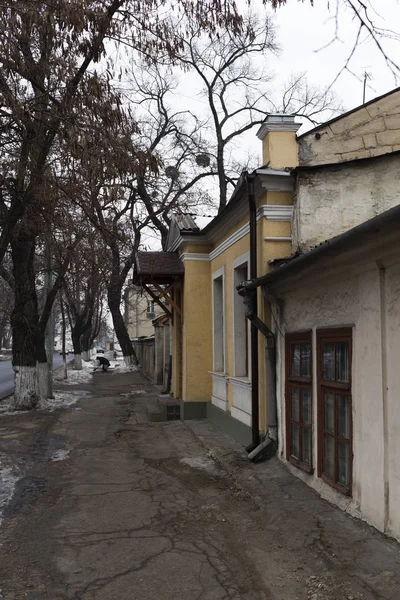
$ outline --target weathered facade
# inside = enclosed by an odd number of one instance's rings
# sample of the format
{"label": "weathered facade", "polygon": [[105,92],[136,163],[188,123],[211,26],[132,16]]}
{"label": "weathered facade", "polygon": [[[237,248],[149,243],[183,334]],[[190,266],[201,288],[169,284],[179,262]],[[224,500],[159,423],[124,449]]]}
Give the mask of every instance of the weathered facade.
{"label": "weathered facade", "polygon": [[270,302],[275,319],[273,326],[278,343],[277,378],[277,399],[279,419],[279,454],[293,472],[325,497],[345,510],[364,519],[381,531],[400,539],[400,468],[397,461],[399,443],[400,415],[397,407],[400,388],[398,361],[400,346],[400,255],[398,251],[398,234],[400,223],[400,153],[400,92],[396,91],[391,95],[378,99],[299,138],[299,166],[296,170],[296,183],[293,222],[292,258],[274,263],[275,269],[257,282]]}
{"label": "weathered facade", "polygon": [[400,91],[396,90],[310,131],[298,138],[299,165],[294,205],[293,232],[293,251],[299,250],[304,251],[369,219],[399,203],[400,175],[399,169],[400,157]]}
{"label": "weathered facade", "polygon": [[[182,399],[183,418],[207,417],[247,445],[256,422],[256,435],[270,432],[270,414],[278,412],[278,455],[296,475],[332,502],[400,540],[400,469],[397,462],[400,422],[397,399],[400,394],[400,372],[397,365],[400,352],[400,257],[397,244],[400,221],[400,90],[388,94],[296,138],[297,125],[290,116],[270,115],[258,133],[263,142],[263,167],[241,178],[227,207],[202,231],[187,225],[184,218],[173,221],[167,250],[178,254],[184,266],[184,277],[174,285],[173,298],[180,311],[173,309],[172,356],[172,390],[175,397]],[[276,345],[276,358],[271,372],[271,354],[265,343],[264,335]],[[250,344],[256,316],[260,325],[255,347]],[[245,308],[237,287],[248,301]],[[254,304],[254,290],[257,294],[257,308]],[[255,361],[252,349],[259,355]]]}

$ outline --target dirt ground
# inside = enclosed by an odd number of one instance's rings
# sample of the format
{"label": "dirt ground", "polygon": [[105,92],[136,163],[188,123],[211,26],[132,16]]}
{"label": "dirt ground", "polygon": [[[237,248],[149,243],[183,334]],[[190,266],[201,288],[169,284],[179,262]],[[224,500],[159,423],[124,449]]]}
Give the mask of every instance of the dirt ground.
{"label": "dirt ground", "polygon": [[242,448],[206,421],[149,423],[146,409],[155,405],[157,392],[140,373],[99,373],[94,374],[94,383],[77,386],[88,395],[66,410],[0,416],[0,454],[19,467],[21,475],[0,527],[0,598],[7,600],[64,600],[325,600],[400,599],[400,545],[325,502],[300,481],[293,477],[277,459],[256,466],[249,463]]}

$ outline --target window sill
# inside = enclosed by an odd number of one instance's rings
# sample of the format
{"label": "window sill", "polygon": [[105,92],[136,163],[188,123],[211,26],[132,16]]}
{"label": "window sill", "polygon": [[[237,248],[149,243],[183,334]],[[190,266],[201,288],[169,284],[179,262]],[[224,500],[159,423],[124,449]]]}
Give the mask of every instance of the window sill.
{"label": "window sill", "polygon": [[324,473],[321,474],[321,479],[331,487],[333,488],[342,494],[346,496],[347,496],[351,497],[352,493],[351,488],[347,488],[341,484],[339,483],[335,483],[329,476]]}
{"label": "window sill", "polygon": [[292,465],[307,473],[311,475],[314,473],[314,468],[311,466],[304,463],[302,463],[298,460],[291,456],[290,456],[288,460]]}
{"label": "window sill", "polygon": [[229,376],[228,379],[234,383],[236,382],[240,384],[245,384],[250,386],[251,384],[251,380],[247,377],[243,377]]}
{"label": "window sill", "polygon": [[231,384],[237,387],[242,387],[247,389],[251,388],[251,380],[247,377],[228,377],[229,380]]}

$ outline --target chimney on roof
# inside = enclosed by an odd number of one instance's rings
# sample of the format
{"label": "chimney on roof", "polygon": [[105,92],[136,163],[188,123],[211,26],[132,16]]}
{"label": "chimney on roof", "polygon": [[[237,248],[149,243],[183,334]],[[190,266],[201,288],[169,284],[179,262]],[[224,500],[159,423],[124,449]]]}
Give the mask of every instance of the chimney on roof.
{"label": "chimney on roof", "polygon": [[269,114],[266,119],[257,132],[257,137],[263,142],[263,165],[269,164],[269,168],[279,169],[290,168],[298,166],[298,153],[296,137],[296,133],[302,124],[296,123],[294,115],[280,114]]}

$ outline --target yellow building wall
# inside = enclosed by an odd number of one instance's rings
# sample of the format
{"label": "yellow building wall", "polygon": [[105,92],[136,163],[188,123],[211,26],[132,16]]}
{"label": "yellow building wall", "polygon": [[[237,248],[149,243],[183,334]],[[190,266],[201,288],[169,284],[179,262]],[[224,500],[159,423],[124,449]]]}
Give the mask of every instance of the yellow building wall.
{"label": "yellow building wall", "polygon": [[[235,259],[249,251],[250,236],[247,234],[211,261],[211,269],[210,276],[220,268],[225,266],[225,353],[226,357],[225,364],[225,374],[228,378],[234,376],[233,286],[233,264]],[[290,255],[291,249],[291,241],[265,241],[265,237],[289,237],[291,233],[291,222],[270,221],[262,217],[257,223],[257,276],[265,275],[270,269],[269,260]],[[266,361],[265,337],[258,333],[259,357],[259,401],[260,429],[266,431],[268,426],[267,403]],[[291,204],[292,198],[291,193],[283,192],[268,192],[259,200],[258,205],[286,205]],[[268,326],[272,327],[269,305],[259,288],[258,293],[258,315]],[[228,380],[227,391],[228,406],[232,407],[233,399],[233,384]],[[228,232],[230,236],[248,221],[248,217]],[[229,235],[223,235],[214,246],[218,247]]]}
{"label": "yellow building wall", "polygon": [[212,310],[210,261],[186,260],[183,296],[184,316],[182,326],[183,343],[182,348],[182,400],[187,401],[211,401],[211,380],[209,372],[212,367]]}
{"label": "yellow building wall", "polygon": [[[182,321],[183,309],[181,314],[177,311],[173,309],[172,341],[172,361],[171,384],[171,390],[174,397],[180,399],[182,395]],[[181,284],[174,287],[173,296],[174,301],[178,306],[182,306],[183,289]]]}
{"label": "yellow building wall", "polygon": [[[218,375],[225,377],[227,382],[226,395],[228,406],[232,408],[234,387],[231,380],[234,376],[234,350],[233,299],[236,292],[233,288],[233,262],[239,257],[249,252],[249,235],[248,233],[211,261],[185,260],[185,273],[183,295],[184,317],[182,327],[182,399],[187,402],[211,401],[212,391],[213,335],[212,294],[212,275],[224,266],[224,300],[225,372]],[[271,269],[270,260],[289,256],[291,252],[291,240],[269,240],[265,238],[278,237],[291,238],[291,223],[286,221],[274,221],[261,217],[257,222],[257,276],[265,275]],[[270,132],[263,141],[264,163],[269,162],[269,167],[277,169],[298,166],[297,149],[295,132]],[[259,355],[259,390],[260,430],[267,431],[268,424],[265,337],[258,333]],[[249,222],[248,214],[239,220],[222,234],[216,242],[208,247],[191,242],[182,248],[181,254],[190,253],[204,254],[213,251]],[[257,201],[258,208],[265,205],[287,206],[293,204],[292,192],[266,192]],[[272,329],[274,324],[269,305],[260,288],[258,292],[258,317]]]}

